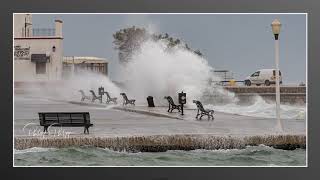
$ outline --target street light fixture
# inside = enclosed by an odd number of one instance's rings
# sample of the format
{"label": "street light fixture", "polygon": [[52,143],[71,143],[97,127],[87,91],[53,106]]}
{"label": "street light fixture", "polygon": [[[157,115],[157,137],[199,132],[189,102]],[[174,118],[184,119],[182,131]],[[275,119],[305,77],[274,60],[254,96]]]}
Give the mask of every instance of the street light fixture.
{"label": "street light fixture", "polygon": [[275,40],[275,55],[276,73],[276,110],[276,116],[278,125],[278,129],[281,131],[283,131],[282,125],[280,117],[280,92],[279,75],[279,37],[281,26],[281,24],[279,20],[277,19],[275,19],[272,23],[271,25]]}

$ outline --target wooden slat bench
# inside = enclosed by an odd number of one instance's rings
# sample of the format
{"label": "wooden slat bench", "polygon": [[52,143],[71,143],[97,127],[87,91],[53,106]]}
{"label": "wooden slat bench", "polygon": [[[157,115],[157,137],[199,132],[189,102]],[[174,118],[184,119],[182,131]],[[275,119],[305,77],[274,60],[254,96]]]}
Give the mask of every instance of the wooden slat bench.
{"label": "wooden slat bench", "polygon": [[94,125],[90,123],[90,116],[89,112],[39,112],[38,115],[39,113],[40,126],[44,126],[44,131],[42,132],[48,132],[48,127],[50,126],[69,127],[84,127],[84,133],[88,133],[89,135],[89,127]]}

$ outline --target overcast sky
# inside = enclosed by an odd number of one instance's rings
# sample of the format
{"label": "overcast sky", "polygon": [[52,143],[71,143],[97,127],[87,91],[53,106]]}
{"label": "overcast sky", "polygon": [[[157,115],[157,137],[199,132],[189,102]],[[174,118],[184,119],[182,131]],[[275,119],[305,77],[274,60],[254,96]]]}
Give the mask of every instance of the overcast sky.
{"label": "overcast sky", "polygon": [[275,64],[274,55],[274,41],[270,24],[276,18],[280,19],[282,26],[280,37],[280,70],[282,71],[284,83],[294,83],[305,82],[306,74],[306,15],[302,14],[222,14],[142,14],[53,14],[49,15],[33,14],[33,28],[54,28],[54,19],[60,19],[63,21],[64,51],[64,56],[94,56],[106,58],[110,61],[109,70],[111,79],[116,80],[116,74],[118,63],[117,51],[114,50],[112,34],[122,28],[133,26],[147,27],[156,32],[163,33],[167,33],[172,36],[181,39],[190,45],[194,49],[199,49],[208,61],[210,65],[216,69],[224,69],[232,71],[236,80],[242,80],[249,75],[258,69],[267,68],[274,68]]}

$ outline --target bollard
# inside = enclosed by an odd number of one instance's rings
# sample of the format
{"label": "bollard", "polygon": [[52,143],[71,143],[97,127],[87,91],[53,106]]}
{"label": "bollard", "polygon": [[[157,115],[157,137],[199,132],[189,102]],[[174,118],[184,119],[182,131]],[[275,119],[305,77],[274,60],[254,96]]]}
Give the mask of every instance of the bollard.
{"label": "bollard", "polygon": [[154,103],[153,98],[152,96],[149,96],[147,97],[148,107],[155,107]]}
{"label": "bollard", "polygon": [[183,93],[183,91],[180,93],[178,93],[179,101],[179,102],[181,105],[181,115],[185,115],[183,113],[183,107],[185,103],[186,105],[186,93]]}

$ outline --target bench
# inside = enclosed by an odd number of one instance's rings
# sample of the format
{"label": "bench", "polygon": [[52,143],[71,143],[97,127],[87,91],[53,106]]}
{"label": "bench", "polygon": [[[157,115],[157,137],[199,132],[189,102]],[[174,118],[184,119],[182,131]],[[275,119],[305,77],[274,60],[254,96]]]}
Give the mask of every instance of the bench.
{"label": "bench", "polygon": [[96,96],[95,92],[92,90],[89,91],[92,93],[92,102],[94,102],[97,98],[100,102],[101,104],[102,102],[102,96]]}
{"label": "bench", "polygon": [[81,101],[84,101],[85,99],[90,100],[92,99],[91,96],[85,95],[85,94],[83,90],[79,90],[79,92],[80,92],[82,96]]}
{"label": "bench", "polygon": [[201,102],[196,100],[193,100],[193,103],[195,103],[197,107],[197,109],[198,109],[196,118],[197,120],[199,115],[200,115],[200,119],[203,117],[201,116],[207,115],[209,120],[211,116],[212,120],[215,118],[213,116],[214,110],[206,109],[205,110]]}
{"label": "bench", "polygon": [[181,109],[181,105],[176,105],[173,100],[171,96],[165,96],[164,98],[168,100],[169,105],[168,112],[170,111],[171,112],[175,109],[177,109],[180,113]]}
{"label": "bench", "polygon": [[133,99],[128,99],[127,95],[124,93],[120,93],[121,96],[122,94],[123,100],[123,106],[129,104],[135,105],[135,101],[137,100]]}
{"label": "bench", "polygon": [[39,112],[38,115],[39,113],[40,126],[44,126],[44,128],[43,132],[48,132],[48,127],[52,126],[67,127],[84,127],[84,133],[88,133],[89,135],[89,127],[94,125],[90,123],[90,116],[89,112]]}
{"label": "bench", "polygon": [[117,99],[115,96],[114,98],[110,97],[109,93],[108,92],[104,92],[107,96],[106,103],[109,104],[110,102],[114,102],[112,103],[117,104]]}

